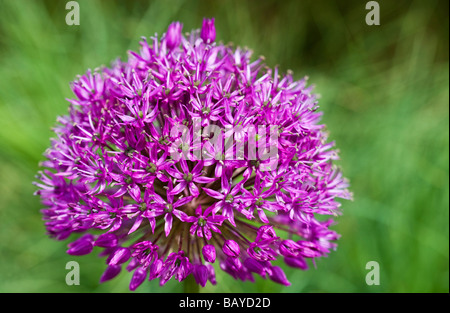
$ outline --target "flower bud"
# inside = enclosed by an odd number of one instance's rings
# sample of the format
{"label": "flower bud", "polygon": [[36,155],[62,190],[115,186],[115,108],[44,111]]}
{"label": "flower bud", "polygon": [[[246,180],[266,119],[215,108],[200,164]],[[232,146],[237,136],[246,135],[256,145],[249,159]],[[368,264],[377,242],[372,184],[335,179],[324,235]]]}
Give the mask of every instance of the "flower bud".
{"label": "flower bud", "polygon": [[108,266],[104,273],[102,275],[100,279],[100,283],[102,283],[109,280],[114,278],[115,277],[119,274],[121,270],[121,266],[119,265],[112,265]]}
{"label": "flower bud", "polygon": [[117,246],[118,242],[118,239],[116,235],[112,233],[104,233],[97,238],[94,245],[97,246],[105,248],[111,248]]}
{"label": "flower bud", "polygon": [[257,273],[258,274],[262,276],[266,275],[265,274],[264,265],[263,267],[262,263],[250,257],[251,258],[247,258],[244,262],[244,266],[251,272]]}
{"label": "flower bud", "polygon": [[131,254],[130,250],[127,248],[122,247],[117,249],[110,255],[110,259],[108,263],[110,265],[115,265],[125,263],[130,258]]}
{"label": "flower bud", "polygon": [[171,24],[170,24],[167,31],[165,41],[166,39],[166,45],[169,50],[171,50],[178,46],[181,42],[181,38],[182,36],[181,32],[182,28],[182,24],[179,22],[175,22]]}
{"label": "flower bud", "polygon": [[143,282],[146,278],[148,273],[146,268],[140,267],[134,271],[132,278],[130,282],[129,289],[132,291],[136,290]]}
{"label": "flower bud", "polygon": [[93,249],[93,236],[90,234],[86,234],[75,241],[69,244],[69,248],[66,252],[71,255],[78,256],[89,254]]}
{"label": "flower bud", "polygon": [[194,278],[197,284],[202,285],[200,286],[205,287],[206,283],[208,279],[209,273],[208,267],[202,264],[199,264],[194,266],[193,273]]}
{"label": "flower bud", "polygon": [[216,258],[216,254],[215,247],[212,245],[205,245],[204,247],[203,245],[202,252],[203,256],[206,262],[214,263]]}
{"label": "flower bud", "polygon": [[240,249],[238,244],[233,240],[226,240],[222,248],[224,254],[231,257],[238,257],[240,252]]}
{"label": "flower bud", "polygon": [[283,240],[280,245],[279,248],[280,254],[287,257],[294,257],[298,255],[300,247],[301,246],[292,240]]}
{"label": "flower bud", "polygon": [[200,35],[204,42],[209,44],[210,43],[214,42],[216,36],[216,32],[214,22],[214,18],[210,19],[205,19],[207,18],[203,19],[203,22]]}
{"label": "flower bud", "polygon": [[211,285],[216,285],[217,283],[215,273],[214,267],[210,264],[206,264],[206,265],[208,269],[208,280],[213,284]]}
{"label": "flower bud", "polygon": [[269,276],[272,281],[288,286],[291,284],[287,279],[287,278],[284,272],[281,268],[277,266],[273,266],[271,269]]}
{"label": "flower bud", "polygon": [[286,257],[285,256],[284,261],[288,266],[301,269],[304,270],[308,269],[308,265],[304,259],[300,256],[296,257]]}

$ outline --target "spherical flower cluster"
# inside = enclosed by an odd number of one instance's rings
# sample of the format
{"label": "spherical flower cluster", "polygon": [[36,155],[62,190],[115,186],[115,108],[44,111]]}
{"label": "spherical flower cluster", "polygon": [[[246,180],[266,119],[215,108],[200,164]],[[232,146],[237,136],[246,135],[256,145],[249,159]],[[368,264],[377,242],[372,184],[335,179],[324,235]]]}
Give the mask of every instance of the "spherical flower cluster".
{"label": "spherical flower cluster", "polygon": [[251,51],[215,42],[216,33],[213,19],[204,19],[202,29],[183,35],[181,22],[172,23],[161,39],[156,36],[141,41],[140,53],[130,52],[128,62],[117,61],[109,68],[97,69],[77,78],[71,86],[76,98],[70,100],[69,115],[59,118],[52,141],[36,183],[44,207],[42,211],[48,235],[62,241],[74,233],[80,234],[68,247],[67,254],[86,255],[99,248],[106,260],[105,271],[99,281],[104,282],[118,275],[123,267],[132,273],[129,289],[134,290],[146,280],[159,279],[161,286],[173,277],[180,282],[192,275],[198,285],[216,284],[215,271],[219,268],[236,279],[254,281],[254,274],[284,285],[290,284],[282,268],[271,263],[281,258],[289,267],[308,269],[308,260],[324,256],[336,247],[337,233],[328,228],[334,223],[332,217],[340,214],[338,198],[351,199],[348,184],[333,162],[338,158],[320,120],[316,98],[305,79],[294,81],[291,73],[282,75],[264,65],[262,57],[251,61]]}

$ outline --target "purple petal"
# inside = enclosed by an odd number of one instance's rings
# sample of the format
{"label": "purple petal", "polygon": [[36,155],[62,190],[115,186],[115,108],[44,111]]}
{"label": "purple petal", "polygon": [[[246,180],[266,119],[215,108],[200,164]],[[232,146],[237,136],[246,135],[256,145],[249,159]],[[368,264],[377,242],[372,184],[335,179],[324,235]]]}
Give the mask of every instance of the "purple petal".
{"label": "purple petal", "polygon": [[166,237],[168,236],[171,230],[172,226],[173,218],[172,214],[168,213],[165,216],[165,233]]}
{"label": "purple petal", "polygon": [[218,177],[222,177],[222,172],[223,168],[222,164],[218,163],[216,165],[215,172],[215,176]]}
{"label": "purple petal", "polygon": [[185,181],[181,181],[174,189],[166,193],[169,195],[176,195],[180,193],[186,188],[187,184],[187,182]]}
{"label": "purple petal", "polygon": [[257,232],[256,241],[269,240],[274,240],[278,238],[272,226],[268,225],[264,225],[260,227]]}
{"label": "purple petal", "polygon": [[194,168],[193,167],[192,174],[195,176],[201,172],[204,166],[204,162],[202,161],[198,161]]}
{"label": "purple petal", "polygon": [[257,212],[258,210],[258,215],[260,219],[263,223],[269,223],[269,221],[263,209],[258,209]]}
{"label": "purple petal", "polygon": [[212,197],[216,199],[222,199],[226,196],[225,195],[214,190],[207,188],[202,188],[202,189],[205,193],[211,197]]}
{"label": "purple petal", "polygon": [[117,198],[121,197],[127,192],[127,188],[124,186],[123,186],[115,192],[112,196],[112,197]]}
{"label": "purple petal", "polygon": [[129,191],[128,192],[130,196],[131,196],[133,200],[137,202],[141,202],[141,191],[137,184],[134,184],[129,187]]}
{"label": "purple petal", "polygon": [[181,198],[174,203],[173,206],[175,208],[180,207],[192,201],[193,197],[191,196],[187,196],[189,197],[185,197]]}
{"label": "purple petal", "polygon": [[138,229],[142,222],[144,217],[142,215],[138,215],[140,216],[136,217],[135,221],[133,225],[130,230],[129,229],[128,235],[132,233]]}
{"label": "purple petal", "polygon": [[201,183],[205,183],[203,184],[214,182],[217,178],[206,177],[202,176],[198,176],[193,179],[194,182]]}
{"label": "purple petal", "polygon": [[212,216],[211,216],[207,218],[208,222],[220,224],[225,220],[227,219],[227,217],[222,215],[214,215]]}
{"label": "purple petal", "polygon": [[122,223],[122,219],[120,218],[115,218],[112,226],[109,231],[112,232],[116,231],[117,230],[121,227]]}
{"label": "purple petal", "polygon": [[191,216],[185,215],[187,216],[182,218],[185,218],[181,221],[188,223],[192,223],[196,221],[197,221],[197,217],[193,216]]}
{"label": "purple petal", "polygon": [[181,159],[179,163],[181,168],[183,172],[183,173],[188,174],[190,172],[189,169],[189,168],[185,159]]}
{"label": "purple petal", "polygon": [[190,218],[186,213],[180,210],[175,210],[175,208],[172,212],[172,214],[178,218],[179,220],[183,222],[186,222],[191,219]]}
{"label": "purple petal", "polygon": [[135,118],[127,115],[123,115],[118,113],[116,113],[119,118],[124,122],[127,123],[127,122],[131,122],[135,121]]}
{"label": "purple petal", "polygon": [[199,191],[198,187],[194,184],[196,183],[191,182],[190,184],[189,182],[189,190],[192,196],[196,197],[200,194]]}
{"label": "purple petal", "polygon": [[175,166],[173,167],[166,168],[167,173],[171,176],[175,178],[180,179],[180,180],[183,179],[183,175]]}

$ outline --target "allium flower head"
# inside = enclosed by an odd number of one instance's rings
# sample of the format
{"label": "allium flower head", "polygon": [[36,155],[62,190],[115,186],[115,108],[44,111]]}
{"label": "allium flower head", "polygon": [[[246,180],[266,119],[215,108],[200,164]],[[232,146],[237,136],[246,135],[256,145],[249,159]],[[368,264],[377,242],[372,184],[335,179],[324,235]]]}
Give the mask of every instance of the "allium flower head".
{"label": "allium flower head", "polygon": [[67,254],[84,255],[99,249],[106,262],[101,282],[114,278],[124,268],[131,273],[130,289],[134,290],[146,280],[158,279],[161,285],[173,278],[181,282],[191,275],[199,285],[216,284],[216,271],[221,269],[236,279],[253,281],[255,274],[286,286],[290,284],[282,268],[271,263],[282,258],[288,266],[306,270],[309,261],[325,255],[335,248],[339,235],[330,228],[334,216],[340,214],[338,198],[351,199],[347,182],[333,162],[338,158],[333,142],[329,142],[318,111],[317,100],[306,80],[294,80],[291,72],[283,75],[263,64],[263,58],[251,60],[251,51],[215,42],[214,19],[204,19],[202,28],[183,36],[181,22],[172,23],[160,40],[156,34],[150,41],[142,39],[140,53],[130,52],[128,62],[118,60],[109,68],[100,68],[79,77],[71,84],[75,99],[68,99],[70,104],[68,116],[59,117],[52,141],[36,183],[44,207],[42,211],[48,235],[62,241],[74,233],[78,234],[68,246]]}

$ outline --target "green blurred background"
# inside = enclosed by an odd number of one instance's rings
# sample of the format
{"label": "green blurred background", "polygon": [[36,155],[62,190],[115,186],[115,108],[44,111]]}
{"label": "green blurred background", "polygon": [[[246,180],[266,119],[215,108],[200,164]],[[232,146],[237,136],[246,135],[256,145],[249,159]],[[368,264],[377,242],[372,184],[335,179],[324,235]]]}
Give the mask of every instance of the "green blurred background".
{"label": "green blurred background", "polygon": [[[321,96],[320,103],[331,136],[341,151],[339,164],[350,181],[355,197],[353,202],[343,201],[343,213],[334,229],[342,235],[337,251],[317,262],[317,268],[305,272],[290,269],[286,271],[292,286],[286,287],[258,278],[255,284],[237,282],[218,271],[217,286],[207,285],[203,292],[449,292],[449,30],[448,1],[380,1],[381,26],[369,26],[365,24],[366,1],[181,1],[80,1],[80,26],[67,26],[65,1],[0,0],[0,292],[127,292],[131,274],[124,270],[117,278],[102,285],[98,281],[106,265],[94,254],[75,258],[65,254],[67,241],[60,242],[47,238],[41,217],[39,197],[32,196],[35,188],[32,184],[44,151],[48,146],[56,116],[67,113],[68,102],[64,99],[72,96],[68,83],[88,69],[108,64],[117,57],[127,58],[126,50],[138,50],[140,37],[163,33],[170,22],[178,20],[184,24],[183,31],[200,28],[203,17],[216,17],[217,40],[251,48],[255,58],[263,54],[269,66],[279,65],[282,71],[293,70],[296,80],[308,75]],[[136,292],[182,292],[182,287],[173,279],[164,288],[159,287],[158,282],[144,283]],[[75,259],[80,265],[80,286],[67,286],[65,263]],[[368,286],[365,281],[368,261],[377,261],[380,266],[380,286]]]}

